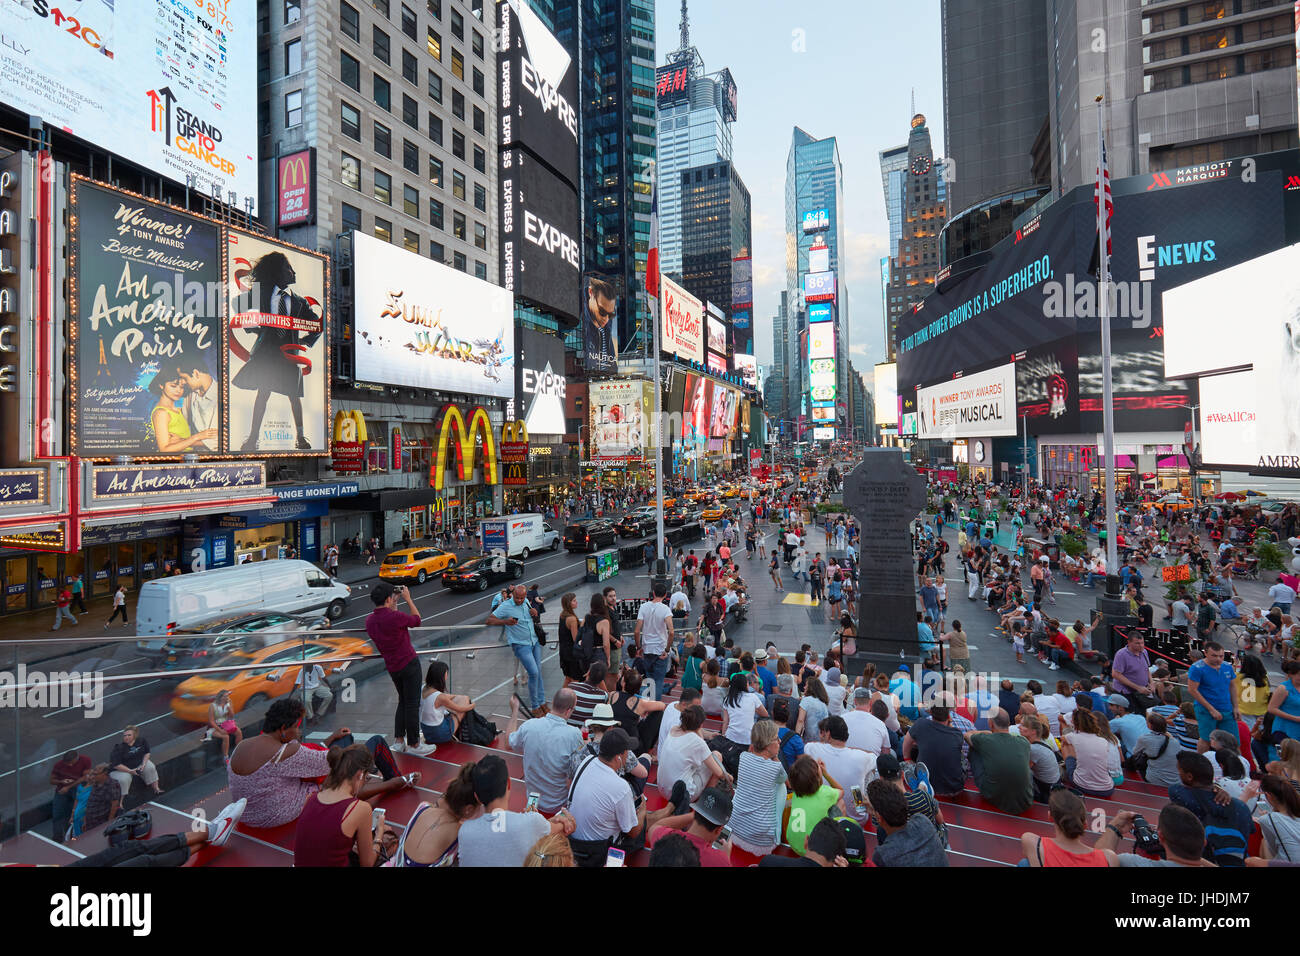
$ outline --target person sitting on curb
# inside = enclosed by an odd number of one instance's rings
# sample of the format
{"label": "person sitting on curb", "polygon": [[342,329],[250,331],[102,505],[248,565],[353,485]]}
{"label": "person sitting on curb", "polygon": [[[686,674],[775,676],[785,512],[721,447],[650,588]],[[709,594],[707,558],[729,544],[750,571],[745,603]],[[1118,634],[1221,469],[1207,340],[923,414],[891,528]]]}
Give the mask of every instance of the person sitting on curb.
{"label": "person sitting on curb", "polygon": [[1205,828],[1195,814],[1181,806],[1171,803],[1161,810],[1157,819],[1156,835],[1165,856],[1161,859],[1139,854],[1118,852],[1121,841],[1133,828],[1134,820],[1139,815],[1132,811],[1120,811],[1110,821],[1094,845],[1095,849],[1115,853],[1119,867],[1212,867],[1216,865],[1203,857],[1205,846]]}

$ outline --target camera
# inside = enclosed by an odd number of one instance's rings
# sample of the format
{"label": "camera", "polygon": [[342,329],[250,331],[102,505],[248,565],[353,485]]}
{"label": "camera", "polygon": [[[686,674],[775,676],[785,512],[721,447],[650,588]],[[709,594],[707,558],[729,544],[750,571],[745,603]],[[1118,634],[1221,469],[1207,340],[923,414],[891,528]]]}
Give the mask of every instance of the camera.
{"label": "camera", "polygon": [[1157,832],[1141,814],[1134,816],[1132,823],[1133,837],[1136,851],[1140,854],[1152,858],[1164,858],[1165,854],[1164,849],[1159,842]]}

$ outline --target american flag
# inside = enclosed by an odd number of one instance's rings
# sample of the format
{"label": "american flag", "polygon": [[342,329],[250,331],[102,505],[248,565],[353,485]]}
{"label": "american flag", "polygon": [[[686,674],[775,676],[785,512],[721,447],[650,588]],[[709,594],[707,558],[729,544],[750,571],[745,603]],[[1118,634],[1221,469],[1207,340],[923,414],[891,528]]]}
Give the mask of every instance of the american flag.
{"label": "american flag", "polygon": [[1113,214],[1113,204],[1106,149],[1103,135],[1100,146],[1100,164],[1097,171],[1097,178],[1094,191],[1094,209],[1097,209],[1104,195],[1104,218],[1101,225],[1099,235],[1105,241],[1106,253],[1108,257],[1112,254],[1111,237],[1111,221]]}
{"label": "american flag", "polygon": [[648,296],[657,299],[659,295],[659,218],[657,208],[657,193],[656,182],[652,180],[652,203],[650,233],[646,266],[645,287]]}

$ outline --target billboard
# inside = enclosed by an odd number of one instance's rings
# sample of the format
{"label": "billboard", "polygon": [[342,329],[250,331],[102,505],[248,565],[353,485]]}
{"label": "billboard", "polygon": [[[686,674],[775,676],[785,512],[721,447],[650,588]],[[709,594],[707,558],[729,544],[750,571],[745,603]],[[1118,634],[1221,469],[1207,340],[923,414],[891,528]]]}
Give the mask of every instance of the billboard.
{"label": "billboard", "polygon": [[76,177],[71,184],[71,236],[69,348],[69,385],[73,403],[71,451],[83,457],[219,454],[225,422],[220,392],[222,357],[220,226],[161,204]]}
{"label": "billboard", "polygon": [[807,309],[807,316],[809,323],[814,323],[832,321],[834,318],[834,307],[832,303],[827,302],[809,305]]}
{"label": "billboard", "polygon": [[514,393],[514,342],[513,299],[510,293],[489,283],[362,233],[353,233],[354,265],[355,373],[357,380],[411,387],[510,398]]}
{"label": "billboard", "polygon": [[229,443],[231,452],[267,454],[271,453],[328,454],[330,445],[330,378],[326,330],[328,293],[327,264],[325,256],[229,228],[226,251],[226,291],[228,298],[226,399],[229,410]]}
{"label": "billboard", "polygon": [[818,235],[808,250],[808,271],[815,273],[830,271],[830,250],[823,236]]}
{"label": "billboard", "polygon": [[728,375],[727,359],[723,356],[710,352],[707,356],[707,368],[716,374],[723,376]]}
{"label": "billboard", "polygon": [[276,162],[277,228],[283,228],[314,223],[316,215],[316,153],[313,147],[279,157]]}
{"label": "billboard", "polygon": [[1015,364],[1009,363],[992,369],[965,375],[957,379],[917,390],[920,439],[1017,435],[1015,395]]}
{"label": "billboard", "polygon": [[836,419],[836,409],[832,406],[814,406],[811,410],[811,419],[815,422],[829,422],[834,423]]}
{"label": "billboard", "polygon": [[589,372],[608,373],[616,370],[618,349],[616,317],[618,313],[620,282],[618,278],[591,273],[584,276],[582,282],[581,309],[584,349],[584,365]]}
{"label": "billboard", "polygon": [[574,317],[573,304],[577,298],[581,274],[577,193],[521,149],[502,149],[499,154],[500,204],[500,255],[502,284],[507,291],[563,316]]}
{"label": "billboard", "polygon": [[595,462],[622,463],[641,460],[643,456],[646,384],[641,380],[624,380],[595,381],[589,385],[590,426],[590,460]]}
{"label": "billboard", "polygon": [[724,120],[732,123],[737,119],[738,97],[737,87],[733,77],[729,70],[724,68],[717,77],[722,89],[722,101]]}
{"label": "billboard", "polygon": [[[1210,468],[1257,468],[1260,462],[1262,446],[1259,440],[1257,392],[1254,371],[1245,371],[1201,378],[1199,382],[1200,438],[1203,463]],[[1291,454],[1297,453],[1293,444]]]}
{"label": "billboard", "polygon": [[669,65],[658,68],[656,72],[656,97],[659,105],[668,105],[689,98],[689,89],[690,71],[688,66]]}
{"label": "billboard", "polygon": [[733,364],[745,385],[754,389],[758,389],[758,369],[755,356],[744,353],[738,352],[733,355]]}
{"label": "billboard", "polygon": [[1017,417],[1028,418],[1027,427],[1032,434],[1049,430],[1054,434],[1078,432],[1079,428],[1079,367],[1077,345],[1075,337],[1067,337],[1060,340],[1020,352],[1014,356],[1015,368]]}
{"label": "billboard", "polygon": [[732,307],[751,307],[753,302],[752,273],[752,257],[743,256],[733,259],[731,272],[732,290]]}
{"label": "billboard", "polygon": [[802,217],[802,230],[805,235],[830,229],[830,217],[828,209],[806,211]]}
{"label": "billboard", "polygon": [[810,303],[825,302],[834,302],[836,295],[836,280],[834,272],[811,272],[804,275],[804,295],[805,301]]}
{"label": "billboard", "polygon": [[813,440],[818,441],[826,440],[833,441],[836,437],[836,429],[833,427],[823,427],[819,426],[813,428],[812,433]]}
{"label": "billboard", "polygon": [[579,161],[577,68],[571,57],[526,0],[498,0],[498,48],[500,143],[501,147],[522,146],[545,163],[572,188],[577,186]]}
{"label": "billboard", "polygon": [[823,386],[834,386],[837,380],[835,359],[831,358],[814,358],[809,360],[809,383],[814,389]]}
{"label": "billboard", "polygon": [[726,386],[719,382],[712,382],[712,401],[710,415],[710,437],[717,439],[736,438],[738,422],[737,417],[741,402],[741,393],[736,389]]}
{"label": "billboard", "polygon": [[709,312],[707,319],[708,350],[717,353],[725,358],[727,351],[726,323],[714,306],[709,302]]}
{"label": "billboard", "polygon": [[683,359],[704,364],[703,333],[703,307],[700,300],[691,295],[670,279],[661,276],[660,304],[662,320],[662,349]]}
{"label": "billboard", "polygon": [[897,366],[893,363],[881,363],[874,366],[874,391],[875,425],[895,425],[898,417],[897,406]]}
{"label": "billboard", "polygon": [[530,329],[516,329],[518,348],[516,359],[516,367],[520,382],[520,392],[515,406],[523,412],[522,419],[530,435],[562,435],[566,433],[564,404],[566,395],[565,352],[563,341],[556,336],[544,334]]}
{"label": "billboard", "polygon": [[249,199],[256,214],[258,191],[255,9],[252,2],[196,4],[157,0],[51,3],[43,0],[4,3],[3,54],[0,58],[0,102],[182,185],[194,176],[198,190],[242,206]]}
{"label": "billboard", "polygon": [[833,359],[835,355],[835,327],[833,323],[822,323],[809,327],[809,346],[808,355],[809,359]]}

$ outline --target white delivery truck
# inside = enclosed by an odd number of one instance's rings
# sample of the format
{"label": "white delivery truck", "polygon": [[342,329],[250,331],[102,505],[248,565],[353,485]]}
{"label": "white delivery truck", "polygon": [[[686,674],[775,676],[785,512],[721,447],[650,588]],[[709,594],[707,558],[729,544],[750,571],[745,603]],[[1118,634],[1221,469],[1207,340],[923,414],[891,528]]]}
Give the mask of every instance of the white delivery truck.
{"label": "white delivery truck", "polygon": [[501,553],[509,557],[528,558],[531,553],[548,549],[554,551],[559,545],[559,534],[548,525],[541,514],[520,514],[480,519],[478,526],[481,546],[485,554]]}
{"label": "white delivery truck", "polygon": [[136,612],[136,630],[138,635],[167,635],[174,629],[237,614],[264,611],[297,614],[325,614],[332,619],[340,618],[347,608],[351,589],[305,560],[277,559],[157,579],[144,583],[140,590]]}

